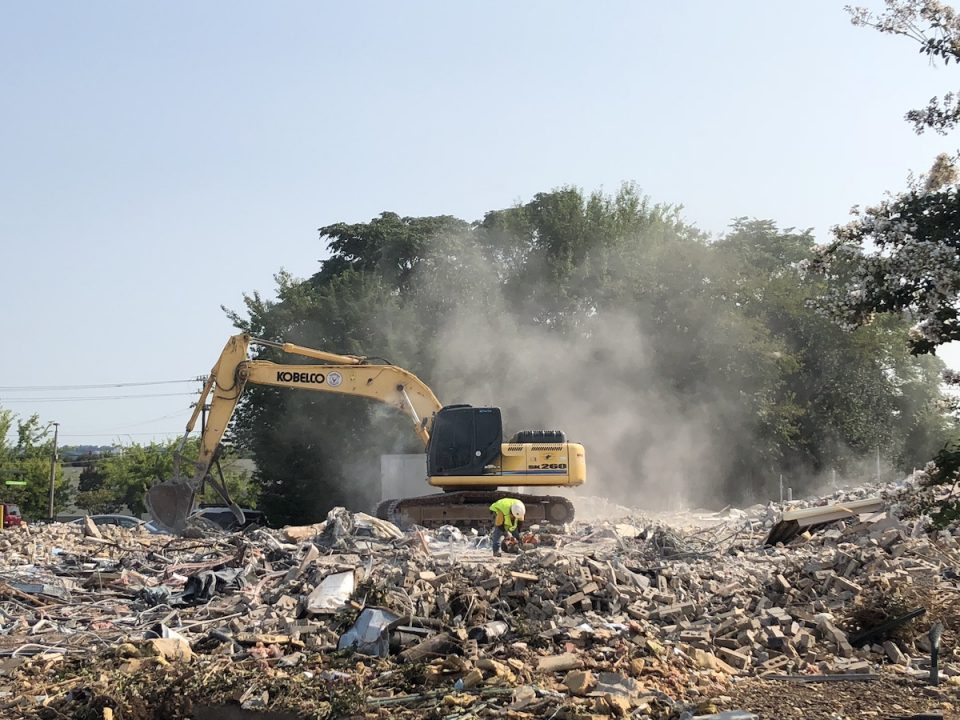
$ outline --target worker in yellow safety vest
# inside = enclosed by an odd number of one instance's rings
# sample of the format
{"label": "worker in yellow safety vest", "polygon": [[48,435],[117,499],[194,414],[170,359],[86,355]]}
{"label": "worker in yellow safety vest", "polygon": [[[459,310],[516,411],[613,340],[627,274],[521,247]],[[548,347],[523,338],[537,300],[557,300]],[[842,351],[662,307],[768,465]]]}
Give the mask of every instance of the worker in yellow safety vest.
{"label": "worker in yellow safety vest", "polygon": [[525,517],[525,506],[521,500],[507,497],[496,501],[489,507],[494,516],[494,527],[491,539],[494,556],[500,556],[502,542],[506,535],[510,534],[519,541],[520,537],[520,530]]}

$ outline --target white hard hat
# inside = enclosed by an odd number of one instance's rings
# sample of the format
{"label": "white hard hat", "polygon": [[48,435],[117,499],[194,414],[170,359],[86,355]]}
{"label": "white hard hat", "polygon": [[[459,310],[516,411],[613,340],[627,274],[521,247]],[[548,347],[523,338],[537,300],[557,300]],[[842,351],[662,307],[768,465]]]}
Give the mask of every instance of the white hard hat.
{"label": "white hard hat", "polygon": [[515,501],[512,505],[510,509],[511,514],[516,518],[522,520],[525,516],[525,508],[524,504],[520,501]]}

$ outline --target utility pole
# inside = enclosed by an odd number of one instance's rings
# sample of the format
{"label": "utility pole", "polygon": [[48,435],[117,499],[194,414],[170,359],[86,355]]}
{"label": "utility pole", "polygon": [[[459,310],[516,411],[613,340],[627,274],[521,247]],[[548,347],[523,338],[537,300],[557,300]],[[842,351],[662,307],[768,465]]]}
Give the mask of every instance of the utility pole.
{"label": "utility pole", "polygon": [[54,519],[54,507],[55,479],[57,455],[58,443],[58,434],[59,422],[53,422],[52,424],[55,428],[51,458],[50,475],[49,493],[48,516],[51,521]]}

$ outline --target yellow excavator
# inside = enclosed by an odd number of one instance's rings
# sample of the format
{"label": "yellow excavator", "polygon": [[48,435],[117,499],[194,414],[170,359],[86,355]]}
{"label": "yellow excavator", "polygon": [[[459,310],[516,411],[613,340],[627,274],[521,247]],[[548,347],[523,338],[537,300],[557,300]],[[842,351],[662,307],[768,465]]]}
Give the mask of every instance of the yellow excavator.
{"label": "yellow excavator", "polygon": [[[150,487],[145,498],[148,509],[155,522],[172,533],[181,534],[204,482],[216,489],[242,525],[243,513],[230,497],[220,472],[218,480],[211,473],[221,452],[221,440],[247,383],[365,397],[390,405],[408,416],[427,454],[427,483],[445,491],[414,498],[386,500],[377,507],[377,516],[405,528],[413,525],[475,527],[490,521],[489,504],[508,494],[497,489],[506,486],[580,486],[586,478],[585,452],[582,445],[568,442],[561,431],[524,430],[504,443],[500,408],[463,405],[442,406],[428,386],[412,373],[395,365],[375,363],[361,356],[335,354],[292,344],[239,334],[231,337],[210,373],[174,458],[174,477]],[[566,523],[573,519],[574,507],[565,497],[521,494],[510,492],[509,496],[522,499],[527,508],[526,522]],[[199,454],[189,477],[181,472],[183,447],[209,399],[209,411],[202,431]],[[276,348],[288,354],[309,358],[320,363],[283,364],[248,358],[250,344]]]}

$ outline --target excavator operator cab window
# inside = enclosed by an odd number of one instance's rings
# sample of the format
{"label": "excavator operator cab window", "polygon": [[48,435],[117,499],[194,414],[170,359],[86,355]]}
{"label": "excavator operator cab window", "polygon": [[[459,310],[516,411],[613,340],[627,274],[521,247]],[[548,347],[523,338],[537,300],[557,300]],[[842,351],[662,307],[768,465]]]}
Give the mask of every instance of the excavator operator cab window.
{"label": "excavator operator cab window", "polygon": [[434,420],[428,452],[428,471],[431,476],[444,475],[482,475],[486,465],[493,461],[500,452],[502,439],[502,424],[500,408],[479,408],[463,405],[456,405],[440,409]]}

